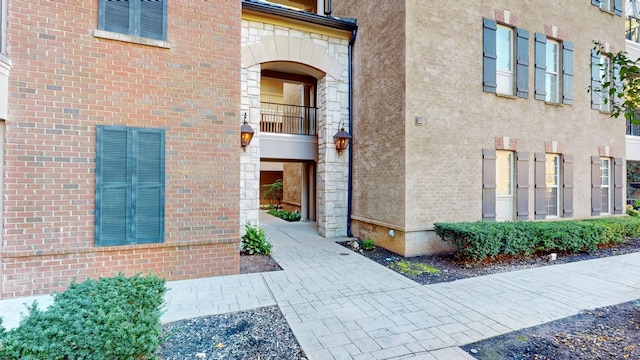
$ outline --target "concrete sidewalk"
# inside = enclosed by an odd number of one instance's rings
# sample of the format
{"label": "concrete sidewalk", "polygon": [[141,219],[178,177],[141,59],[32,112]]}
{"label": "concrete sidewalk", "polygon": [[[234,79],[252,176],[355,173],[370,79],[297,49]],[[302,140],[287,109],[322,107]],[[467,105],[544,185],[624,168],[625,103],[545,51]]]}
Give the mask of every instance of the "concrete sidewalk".
{"label": "concrete sidewalk", "polygon": [[[309,359],[418,359],[441,360],[474,359],[460,349],[461,345],[576,314],[582,310],[621,303],[640,298],[640,253],[511,272],[425,286],[416,283],[335,243],[335,239],[324,239],[316,235],[315,223],[288,223],[268,216],[261,219],[261,224],[274,245],[273,256],[285,271],[168,282],[167,307],[161,321],[168,322],[186,318],[236,311],[278,304]],[[0,301],[0,316],[4,319],[5,327],[15,326],[25,305],[36,299],[45,306],[51,302],[49,295]]]}

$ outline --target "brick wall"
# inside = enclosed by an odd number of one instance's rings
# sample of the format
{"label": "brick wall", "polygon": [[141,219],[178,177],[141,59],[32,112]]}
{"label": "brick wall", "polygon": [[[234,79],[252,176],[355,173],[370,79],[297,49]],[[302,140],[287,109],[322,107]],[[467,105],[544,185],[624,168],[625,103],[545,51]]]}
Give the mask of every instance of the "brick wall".
{"label": "brick wall", "polygon": [[[123,271],[128,274],[150,271],[175,279],[237,273],[239,268],[239,189],[240,23],[241,3],[234,0],[189,1],[173,0],[168,3],[168,49],[94,37],[91,33],[98,27],[98,1],[58,2],[39,0],[28,2],[9,2],[8,7],[8,55],[13,64],[9,80],[9,114],[6,123],[6,141],[2,260],[0,297],[10,297],[46,293],[64,288],[74,277],[79,280]],[[166,129],[165,242],[161,244],[106,247],[94,247],[95,166],[96,128],[98,124]]]}

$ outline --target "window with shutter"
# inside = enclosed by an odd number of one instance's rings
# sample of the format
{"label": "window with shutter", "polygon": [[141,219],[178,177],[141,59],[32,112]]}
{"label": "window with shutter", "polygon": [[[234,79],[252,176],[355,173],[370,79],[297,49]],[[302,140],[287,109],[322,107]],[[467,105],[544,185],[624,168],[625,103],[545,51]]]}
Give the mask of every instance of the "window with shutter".
{"label": "window with shutter", "polygon": [[613,13],[618,16],[622,16],[623,8],[623,0],[591,0],[592,5],[596,6],[605,11]]}
{"label": "window with shutter", "polygon": [[563,164],[562,171],[562,180],[563,192],[562,199],[563,217],[568,218],[573,217],[573,189],[574,185],[573,176],[573,156],[568,154],[563,154],[562,159]]}
{"label": "window with shutter", "polygon": [[602,208],[601,195],[602,197],[601,188],[601,158],[598,156],[592,156],[591,161],[591,190],[592,209],[591,213],[593,217],[601,214]]}
{"label": "window with shutter", "polygon": [[529,60],[528,48],[529,34],[527,30],[497,24],[494,20],[483,18],[483,91],[508,95],[515,95],[522,98],[527,98],[529,82],[528,70]]}
{"label": "window with shutter", "polygon": [[563,41],[548,39],[545,34],[535,33],[535,99],[553,103],[561,103],[569,105],[573,104],[573,43],[567,41]]}
{"label": "window with shutter", "polygon": [[113,126],[97,126],[96,179],[95,242],[97,246],[106,246],[162,242],[164,235],[164,155],[165,131],[161,129],[148,129]]}
{"label": "window with shutter", "polygon": [[167,6],[168,0],[99,0],[99,29],[113,32],[159,40],[166,40],[167,36]]}

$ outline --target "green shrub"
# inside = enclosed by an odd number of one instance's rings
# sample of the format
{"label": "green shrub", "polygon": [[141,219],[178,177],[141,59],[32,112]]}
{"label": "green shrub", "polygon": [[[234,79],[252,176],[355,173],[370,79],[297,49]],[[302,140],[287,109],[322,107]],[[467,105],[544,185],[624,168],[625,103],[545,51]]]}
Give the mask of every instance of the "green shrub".
{"label": "green shrub", "polygon": [[272,209],[267,211],[267,213],[273,216],[275,216],[290,222],[300,221],[301,217],[301,214],[296,211],[290,212],[283,210],[276,209]]}
{"label": "green shrub", "polygon": [[263,229],[259,227],[253,227],[248,221],[245,226],[245,234],[242,238],[242,251],[247,254],[254,255],[263,255],[267,256],[270,255],[272,244],[268,240],[266,235]]}
{"label": "green shrub", "polygon": [[366,251],[368,251],[373,250],[375,246],[375,242],[372,239],[368,238],[362,242],[362,249]]}
{"label": "green shrub", "polygon": [[154,276],[142,276],[138,275],[128,278],[121,274],[112,278],[102,278],[97,281],[89,279],[79,284],[73,282],[65,292],[54,295],[54,303],[45,311],[39,310],[35,301],[28,309],[28,314],[15,329],[6,332],[0,331],[0,359],[154,359],[161,338],[160,309],[163,303],[163,296],[166,291],[165,281]]}
{"label": "green shrub", "polygon": [[434,224],[435,231],[443,240],[452,244],[458,248],[458,256],[467,259],[477,261],[503,254],[512,255],[530,255],[539,251],[576,253],[583,251],[593,251],[600,245],[625,242],[627,237],[640,237],[640,219],[633,217],[616,217],[581,220],[546,222],[523,221],[509,222],[480,222],[438,223]]}

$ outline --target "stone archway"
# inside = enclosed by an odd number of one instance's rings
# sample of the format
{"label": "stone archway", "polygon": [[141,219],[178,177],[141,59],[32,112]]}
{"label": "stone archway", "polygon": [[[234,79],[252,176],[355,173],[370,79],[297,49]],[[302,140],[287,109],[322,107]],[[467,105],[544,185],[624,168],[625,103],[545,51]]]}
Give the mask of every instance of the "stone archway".
{"label": "stone archway", "polygon": [[[346,65],[337,60],[338,54],[330,54],[329,48],[315,43],[311,40],[288,36],[267,35],[256,38],[256,42],[242,46],[242,114],[247,113],[249,122],[254,129],[259,129],[260,113],[260,82],[262,65],[277,63],[287,64],[296,72],[302,72],[317,78],[318,136],[318,150],[316,188],[317,192],[317,219],[318,233],[326,237],[346,236],[347,209],[348,153],[338,155],[335,150],[332,137],[338,131],[340,126],[348,127],[348,118],[344,118],[344,114],[348,112],[348,87],[339,85],[348,83]],[[257,130],[252,143],[241,156],[241,227],[248,221],[254,224],[258,224],[259,214],[260,139],[260,134]],[[346,55],[347,43],[344,47]]]}

